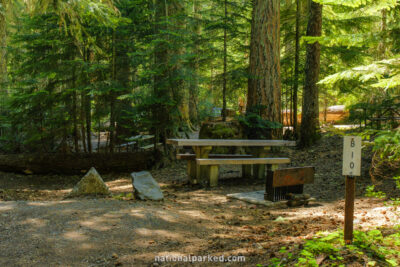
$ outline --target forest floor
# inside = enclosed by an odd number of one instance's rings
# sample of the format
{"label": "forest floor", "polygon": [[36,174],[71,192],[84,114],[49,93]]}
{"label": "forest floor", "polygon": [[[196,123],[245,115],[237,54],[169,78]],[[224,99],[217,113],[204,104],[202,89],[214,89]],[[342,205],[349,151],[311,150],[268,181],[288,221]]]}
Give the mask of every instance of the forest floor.
{"label": "forest floor", "polygon": [[[225,194],[263,190],[263,181],[246,182],[232,177],[240,177],[240,170],[233,168],[224,168],[219,187],[204,189],[187,185],[185,162],[179,162],[163,169],[151,171],[152,175],[161,184],[166,200],[158,202],[131,200],[132,188],[130,174],[108,174],[103,177],[115,197],[103,199],[86,198],[82,199],[66,199],[68,193],[81,177],[50,175],[46,176],[0,173],[0,266],[179,266],[194,265],[183,262],[155,262],[155,256],[177,255],[216,256],[246,256],[246,263],[229,262],[219,263],[205,261],[204,266],[254,266],[258,264],[267,264],[271,258],[284,256],[280,251],[282,247],[293,247],[300,249],[306,240],[321,231],[333,231],[342,227],[344,208],[344,178],[341,174],[342,137],[325,136],[316,146],[308,150],[297,150],[289,148],[277,154],[289,156],[292,160],[291,166],[316,166],[315,184],[305,186],[305,192],[316,198],[316,203],[305,207],[289,208],[268,208],[226,198]],[[384,206],[383,201],[364,197],[366,186],[370,184],[368,170],[372,152],[367,148],[363,152],[363,176],[357,179],[357,198],[355,206],[355,229],[389,228],[396,223],[395,209]],[[349,266],[364,266],[359,260],[353,259]],[[386,187],[389,191],[393,189],[391,185]]]}

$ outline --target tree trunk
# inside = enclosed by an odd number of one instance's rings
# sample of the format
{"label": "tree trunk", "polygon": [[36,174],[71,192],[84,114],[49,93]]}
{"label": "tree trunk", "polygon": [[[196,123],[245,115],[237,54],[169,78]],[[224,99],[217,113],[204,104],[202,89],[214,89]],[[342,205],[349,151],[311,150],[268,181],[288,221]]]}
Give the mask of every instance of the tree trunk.
{"label": "tree trunk", "polygon": [[85,108],[86,126],[86,133],[88,152],[91,153],[92,151],[91,132],[91,98],[90,94],[86,94],[85,97]]}
{"label": "tree trunk", "polygon": [[227,0],[225,0],[224,3],[224,9],[225,7],[224,16],[224,42],[223,69],[223,93],[222,91],[223,99],[222,116],[222,120],[225,121],[226,121],[226,107],[226,101],[227,73],[227,25],[228,21],[227,16]]}
{"label": "tree trunk", "polygon": [[[276,122],[281,122],[281,96],[280,73],[280,0],[274,0],[266,1],[260,0],[253,0],[253,9],[251,33],[250,58],[250,65],[249,69],[250,77],[248,83],[248,95],[247,106],[248,111],[256,109],[260,109],[260,114],[263,119]],[[273,130],[271,134],[271,138],[280,138],[282,134],[281,129]]]}
{"label": "tree trunk", "polygon": [[[378,49],[378,60],[381,60],[385,58],[386,50],[386,42],[385,37],[384,37],[379,44]],[[384,9],[381,12],[382,16],[381,23],[381,27],[380,29],[383,35],[384,36],[386,36],[385,31],[386,33],[387,27],[387,11],[388,10]]]}
{"label": "tree trunk", "polygon": [[[79,135],[78,131],[77,112],[77,93],[74,86],[74,91],[72,97],[72,107],[73,125],[73,133],[74,145],[75,153],[77,153],[80,151],[79,148]],[[73,79],[75,79],[74,77]]]}
{"label": "tree trunk", "polygon": [[199,15],[200,8],[200,4],[198,0],[193,0],[193,16],[195,20],[193,27],[193,31],[196,36],[196,40],[195,40],[193,52],[197,57],[192,61],[191,65],[192,73],[192,78],[190,82],[189,89],[189,118],[191,123],[195,125],[199,123],[198,112],[198,96],[199,92],[198,85],[198,78],[199,62],[198,58],[199,52],[199,45],[197,41],[201,33],[200,22],[199,24],[200,14]]}
{"label": "tree trunk", "polygon": [[158,151],[154,152],[114,153],[113,155],[102,153],[85,154],[83,153],[65,154],[59,153],[55,154],[51,153],[29,154],[22,154],[0,155],[0,171],[23,173],[29,172],[35,174],[60,174],[83,175],[92,167],[95,167],[100,173],[115,172],[128,172],[145,170],[150,168],[161,158],[160,153]]}
{"label": "tree trunk", "polygon": [[[114,153],[115,133],[115,106],[116,98],[113,89],[110,93],[110,128],[109,126],[110,140],[109,149],[110,153]],[[113,45],[112,52],[112,64],[111,68],[112,76],[112,81],[116,83],[116,50],[115,43],[116,41],[115,30],[113,30],[112,39],[112,47]]]}
{"label": "tree trunk", "polygon": [[[156,74],[154,76],[154,97],[160,101],[161,104],[153,105],[153,124],[155,135],[155,142],[165,141],[166,137],[166,131],[165,126],[170,120],[167,107],[161,99],[168,99],[169,92],[168,87],[169,87],[168,70],[168,48],[166,43],[162,42],[158,42],[155,47],[154,60]],[[155,1],[155,33],[160,35],[167,30],[166,26],[168,17],[168,12],[167,1]]]}
{"label": "tree trunk", "polygon": [[[320,66],[320,44],[317,42],[311,44],[307,44],[306,53],[305,76],[305,82],[303,96],[303,102],[301,126],[300,145],[303,147],[307,147],[315,143],[315,142],[319,137],[319,117],[318,88],[317,83],[319,78]],[[322,5],[321,5],[310,0],[309,18],[307,28],[307,36],[321,36],[322,26]]]}
{"label": "tree trunk", "polygon": [[299,72],[300,50],[300,20],[301,16],[300,9],[300,0],[296,0],[296,11],[295,42],[295,54],[294,79],[293,94],[292,98],[293,106],[292,112],[293,130],[294,135],[297,140],[298,132],[298,122],[297,118],[298,108],[297,110],[298,104],[298,96],[299,76]]}
{"label": "tree trunk", "polygon": [[80,117],[81,133],[81,137],[83,150],[86,154],[87,152],[86,140],[85,127],[85,120],[86,122],[85,115],[85,94],[82,90],[81,94],[81,98],[80,113]]}
{"label": "tree trunk", "polygon": [[1,5],[0,12],[0,97],[3,101],[4,100],[4,96],[8,94],[5,83],[7,82],[7,57],[6,53],[7,49],[6,50],[7,44],[7,33],[6,14],[7,4],[8,0],[0,0],[0,7]]}
{"label": "tree trunk", "polygon": [[[85,107],[86,127],[86,133],[88,152],[92,154],[92,150],[91,127],[92,122],[91,109],[91,95],[88,91],[85,95]],[[87,54],[87,60],[89,64],[93,62],[94,58],[94,52],[88,49]],[[93,81],[89,78],[91,77],[87,77],[87,81],[90,85]]]}

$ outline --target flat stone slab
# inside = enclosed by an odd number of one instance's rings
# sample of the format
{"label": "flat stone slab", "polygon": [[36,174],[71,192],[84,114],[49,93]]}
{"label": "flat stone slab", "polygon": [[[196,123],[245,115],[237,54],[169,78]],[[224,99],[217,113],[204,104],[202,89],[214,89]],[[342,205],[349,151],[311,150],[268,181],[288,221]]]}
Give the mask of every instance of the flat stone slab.
{"label": "flat stone slab", "polygon": [[251,192],[247,192],[230,194],[227,195],[227,198],[231,198],[241,200],[249,203],[262,205],[270,207],[283,207],[281,208],[287,207],[286,203],[287,201],[286,200],[282,201],[272,202],[273,201],[264,200],[264,195],[265,191],[255,191]]}
{"label": "flat stone slab", "polygon": [[132,179],[132,183],[135,190],[135,194],[142,200],[148,199],[151,200],[162,200],[163,198],[163,194],[159,185],[148,171],[142,171],[140,172],[135,172],[131,173]]}

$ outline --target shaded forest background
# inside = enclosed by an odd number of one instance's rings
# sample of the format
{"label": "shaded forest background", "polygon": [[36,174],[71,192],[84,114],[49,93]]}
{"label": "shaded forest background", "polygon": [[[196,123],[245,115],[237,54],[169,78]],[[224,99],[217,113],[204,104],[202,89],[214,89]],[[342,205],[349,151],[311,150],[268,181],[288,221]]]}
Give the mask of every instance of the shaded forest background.
{"label": "shaded forest background", "polygon": [[[226,116],[226,107],[238,111],[238,102],[248,100],[248,115],[253,112],[262,119],[275,123],[282,123],[282,113],[293,128],[292,139],[299,139],[303,145],[310,145],[318,138],[319,126],[318,114],[331,105],[344,104],[350,111],[350,123],[360,123],[363,127],[377,129],[393,129],[398,126],[399,98],[399,8],[396,0],[374,1],[361,1],[297,0],[271,1],[264,5],[262,1],[227,0],[207,1],[166,0],[162,1],[143,0],[95,1],[16,1],[0,0],[0,24],[1,56],[0,151],[5,152],[94,152],[91,140],[94,134],[100,139],[100,132],[108,132],[106,151],[113,152],[118,145],[128,142],[130,137],[142,133],[154,134],[156,143],[192,130],[213,113],[213,107],[221,107],[223,120]],[[273,65],[260,66],[260,55],[254,52],[266,41],[270,41],[272,49],[264,63],[273,61]],[[272,84],[270,89],[253,83],[260,80],[257,72],[269,70],[275,75],[262,75],[266,84]],[[251,89],[259,94],[254,101],[249,97]],[[266,20],[268,27],[261,29],[259,23]],[[298,126],[297,117],[302,114],[302,126]],[[270,31],[278,31],[271,40]]]}

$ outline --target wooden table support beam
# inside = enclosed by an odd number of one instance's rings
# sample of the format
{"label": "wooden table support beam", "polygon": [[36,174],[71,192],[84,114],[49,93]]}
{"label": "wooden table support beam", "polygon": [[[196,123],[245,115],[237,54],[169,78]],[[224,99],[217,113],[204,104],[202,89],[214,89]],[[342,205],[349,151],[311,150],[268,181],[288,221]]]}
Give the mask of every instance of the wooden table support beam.
{"label": "wooden table support beam", "polygon": [[[209,183],[210,171],[210,166],[201,166],[197,164],[194,162],[196,170],[196,179],[195,177],[196,182],[201,184],[205,186]],[[213,147],[209,146],[194,146],[193,149],[196,155],[196,158],[200,158],[207,159]]]}
{"label": "wooden table support beam", "polygon": [[[253,174],[255,179],[259,179],[264,180],[266,177],[266,170],[265,165],[253,165]],[[257,158],[265,158],[270,152],[270,147],[257,147],[259,148],[255,148]]]}

